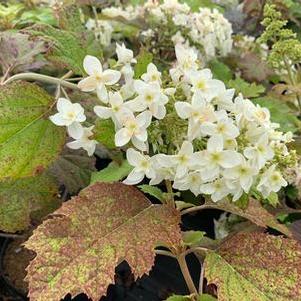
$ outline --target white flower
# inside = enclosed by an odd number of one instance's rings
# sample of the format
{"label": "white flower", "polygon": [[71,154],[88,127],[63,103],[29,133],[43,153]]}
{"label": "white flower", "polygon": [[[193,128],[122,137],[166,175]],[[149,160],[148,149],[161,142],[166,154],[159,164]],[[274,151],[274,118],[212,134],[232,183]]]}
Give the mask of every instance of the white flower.
{"label": "white flower", "polygon": [[257,123],[261,125],[269,126],[270,122],[270,113],[268,109],[267,108],[263,108],[257,104],[256,107],[254,106],[253,110],[247,111],[246,113],[248,117],[249,120],[253,120]]}
{"label": "white flower", "polygon": [[155,118],[159,119],[163,119],[166,114],[166,110],[165,105],[168,101],[168,97],[162,93],[161,88],[158,82],[146,83],[140,80],[136,80],[134,83],[134,87],[138,95],[134,100],[127,102],[128,107],[134,111],[140,112],[148,108],[151,113]]}
{"label": "white flower", "polygon": [[180,44],[176,44],[175,46],[175,50],[177,61],[177,66],[174,68],[170,69],[170,73],[172,80],[176,83],[178,83],[181,76],[182,76],[187,72],[192,70],[196,70],[198,69],[197,58],[197,53],[195,49],[190,47],[185,47],[184,45]]}
{"label": "white flower", "polygon": [[218,95],[218,91],[224,87],[224,85],[221,81],[214,79],[212,79],[212,74],[210,70],[211,69],[204,69],[196,71],[195,70],[187,72],[186,75],[189,81],[192,85],[192,92],[201,92],[202,94],[206,99],[209,103],[212,99]]}
{"label": "white flower", "polygon": [[228,139],[232,139],[236,138],[239,134],[239,129],[233,124],[233,120],[229,118],[226,111],[222,110],[217,112],[216,111],[215,117],[216,115],[217,121],[216,123],[209,122],[207,121],[203,123],[200,127],[200,129],[203,134],[211,136],[216,135],[222,135],[225,140]]}
{"label": "white flower", "polygon": [[185,119],[189,119],[188,130],[188,137],[190,141],[200,136],[201,132],[201,128],[200,125],[206,121],[210,122],[214,122],[216,119],[214,108],[212,105],[207,103],[200,93],[195,93],[192,98],[191,104],[187,102],[176,102],[175,105],[176,111],[180,118]]}
{"label": "white flower", "polygon": [[137,151],[131,148],[129,149],[128,149],[126,153],[127,159],[130,165],[134,166],[134,168],[128,176],[123,182],[124,183],[128,185],[134,185],[142,181],[145,176],[149,178],[153,178],[155,176],[155,172],[153,168],[152,159],[152,158],[146,155],[144,155]]}
{"label": "white flower", "polygon": [[119,147],[126,145],[130,140],[136,148],[142,151],[146,151],[147,149],[147,127],[150,125],[152,116],[149,111],[141,112],[136,118],[132,112],[125,114],[122,119],[122,128],[117,131],[115,135],[115,145]]}
{"label": "white flower", "polygon": [[96,106],[94,107],[94,111],[98,117],[105,119],[112,118],[116,126],[116,127],[120,127],[121,120],[122,120],[124,115],[130,113],[130,110],[126,107],[126,103],[124,103],[122,98],[119,92],[114,92],[116,93],[109,92],[108,103],[110,107],[100,106]]}
{"label": "white flower", "polygon": [[125,65],[133,63],[137,63],[137,60],[133,58],[133,51],[127,48],[126,47],[124,43],[121,45],[120,46],[117,42],[116,45],[116,51],[118,59],[118,63],[122,65]]}
{"label": "white flower", "polygon": [[77,103],[73,103],[69,100],[65,98],[59,98],[57,102],[57,107],[58,113],[55,114],[49,117],[51,121],[55,124],[59,126],[70,126],[72,123],[77,122],[82,122],[86,120],[86,116],[85,116],[83,107],[79,104]]}
{"label": "white flower", "polygon": [[232,111],[234,105],[233,100],[234,92],[235,94],[235,89],[226,89],[224,85],[222,88],[222,84],[220,88],[217,92],[217,94],[212,101],[212,103],[218,107],[219,109],[223,109],[228,111]]}
{"label": "white flower", "polygon": [[248,193],[252,185],[254,180],[254,176],[257,175],[258,171],[257,169],[250,165],[249,161],[248,163],[244,158],[242,158],[242,162],[238,165],[232,168],[226,169],[223,173],[223,174],[226,179],[233,180],[237,180],[240,185],[245,192]]}
{"label": "white flower", "polygon": [[157,68],[153,63],[149,63],[147,67],[147,72],[142,75],[141,77],[144,81],[148,83],[151,82],[159,82],[161,85],[161,72],[159,72]]}
{"label": "white flower", "polygon": [[174,182],[173,187],[174,188],[182,191],[189,190],[196,196],[200,194],[200,187],[203,182],[200,173],[196,171],[189,173],[182,178],[176,178]]}
{"label": "white flower", "polygon": [[261,177],[261,179],[257,187],[257,190],[261,192],[263,196],[264,197],[268,197],[271,192],[278,192],[281,188],[282,187],[287,186],[287,183],[279,171],[276,170],[276,166],[272,165],[268,170],[264,172],[264,173]]}
{"label": "white flower", "polygon": [[229,150],[223,150],[224,145],[223,144],[223,139],[221,135],[217,135],[209,138],[207,142],[207,150],[201,152],[195,153],[194,163],[201,166],[200,170],[202,177],[204,181],[209,181],[215,178],[220,174],[221,168],[231,168],[240,164],[242,160],[242,155],[235,151]]}
{"label": "white flower", "polygon": [[84,113],[84,109],[81,105],[77,103],[73,103],[69,100],[65,98],[59,98],[57,102],[57,107],[58,113],[54,114],[48,118],[55,124],[59,126],[67,126],[68,128],[68,133],[77,133],[82,134],[82,127],[80,126],[80,122],[84,122],[86,119],[86,117]]}
{"label": "white flower", "polygon": [[83,65],[86,72],[89,76],[78,83],[78,87],[85,92],[91,92],[96,90],[98,97],[102,102],[106,103],[108,102],[107,95],[107,91],[106,86],[114,85],[119,81],[121,74],[119,71],[108,69],[104,71],[103,70],[101,62],[97,58],[93,56],[87,55],[84,59]]}
{"label": "white flower", "polygon": [[77,140],[67,143],[67,146],[72,149],[78,149],[82,148],[86,150],[89,156],[92,156],[95,151],[97,141],[93,140],[94,139],[89,139],[93,134],[92,129],[95,127],[93,126],[87,128],[83,127],[81,133],[74,133],[71,135],[70,136]]}
{"label": "white flower", "polygon": [[178,178],[184,177],[193,163],[193,147],[192,143],[188,141],[184,141],[179,151],[176,155],[164,156],[161,157],[159,162],[165,167],[171,167],[175,168],[175,177]]}
{"label": "white flower", "polygon": [[260,139],[256,142],[254,146],[249,147],[245,148],[244,152],[244,156],[249,159],[253,166],[258,167],[256,168],[260,169],[264,166],[267,161],[272,159],[274,156],[274,152],[269,143],[268,135],[264,134],[266,135],[262,135]]}
{"label": "white flower", "polygon": [[211,195],[211,198],[213,202],[217,202],[221,200],[227,196],[231,191],[227,186],[226,184],[226,180],[224,179],[218,179],[211,183],[203,184],[200,187],[200,192],[206,194]]}

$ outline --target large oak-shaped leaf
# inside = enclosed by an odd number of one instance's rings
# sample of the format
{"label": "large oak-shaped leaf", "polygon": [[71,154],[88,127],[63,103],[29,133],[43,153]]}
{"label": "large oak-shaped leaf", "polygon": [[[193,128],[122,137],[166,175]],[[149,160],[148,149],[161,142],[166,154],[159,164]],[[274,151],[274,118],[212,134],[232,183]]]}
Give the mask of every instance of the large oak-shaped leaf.
{"label": "large oak-shaped leaf", "polygon": [[42,170],[46,167],[56,158],[64,143],[65,133],[64,129],[56,126],[49,120],[47,114],[54,103],[54,99],[45,91],[36,85],[25,82],[14,82],[14,83],[0,87],[0,179],[7,177],[16,178],[34,175]]}
{"label": "large oak-shaped leaf", "polygon": [[261,233],[240,233],[225,241],[217,252],[213,252],[208,254],[205,260],[206,271],[205,276],[209,284],[213,283],[217,285],[218,295],[218,300],[223,301],[285,301],[297,301],[301,300],[301,246],[294,240],[281,237],[277,237]]}
{"label": "large oak-shaped leaf", "polygon": [[131,267],[135,277],[140,277],[144,274],[149,272],[154,262],[154,248],[159,245],[176,245],[181,241],[179,225],[180,219],[178,211],[168,206],[158,205],[152,205],[142,193],[133,187],[118,183],[97,183],[83,190],[79,195],[66,203],[54,213],[53,218],[46,221],[34,231],[33,235],[24,245],[38,254],[28,267],[29,296],[32,301],[59,300],[69,293],[73,296],[83,292],[94,300],[98,300],[106,291],[109,284],[114,282],[114,272],[116,265],[123,260],[127,261]]}
{"label": "large oak-shaped leaf", "polygon": [[56,185],[52,179],[44,174],[36,177],[28,177],[16,180],[9,180],[0,182],[0,230],[8,232],[14,232],[25,229],[30,225],[31,221],[39,222],[43,217],[57,209],[61,203],[58,197],[58,190]]}

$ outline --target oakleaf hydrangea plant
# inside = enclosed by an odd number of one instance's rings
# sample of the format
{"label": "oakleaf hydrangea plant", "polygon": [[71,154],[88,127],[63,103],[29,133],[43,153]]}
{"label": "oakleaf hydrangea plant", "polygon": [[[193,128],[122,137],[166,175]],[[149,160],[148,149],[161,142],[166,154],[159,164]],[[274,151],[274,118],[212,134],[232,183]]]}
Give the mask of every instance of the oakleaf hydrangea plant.
{"label": "oakleaf hydrangea plant", "polygon": [[124,287],[117,267],[125,260],[129,266],[125,293],[135,294],[134,281],[138,280],[142,300],[145,275],[162,262],[155,257],[170,257],[173,268],[167,274],[163,266],[154,273],[166,277],[167,288],[162,284],[162,293],[150,292],[150,300],[180,301],[301,300],[301,253],[299,224],[301,203],[300,123],[300,43],[297,33],[301,18],[298,1],[183,0],[113,1],[36,1],[0,4],[0,28],[4,30],[0,35],[0,238],[1,281],[16,283],[12,299],[17,300],[27,294],[30,301],[57,301],[83,294],[92,301],[105,300],[117,288]]}

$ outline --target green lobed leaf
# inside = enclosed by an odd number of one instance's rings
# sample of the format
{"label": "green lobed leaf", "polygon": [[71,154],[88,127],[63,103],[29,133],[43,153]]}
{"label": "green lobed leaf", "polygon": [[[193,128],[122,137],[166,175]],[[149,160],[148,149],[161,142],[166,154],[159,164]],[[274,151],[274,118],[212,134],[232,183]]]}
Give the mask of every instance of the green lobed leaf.
{"label": "green lobed leaf", "polygon": [[91,33],[83,32],[74,32],[55,28],[49,25],[43,25],[36,25],[26,30],[30,35],[38,39],[49,43],[50,49],[46,55],[49,61],[53,62],[58,68],[66,69],[71,70],[76,74],[84,75],[85,73],[83,66],[83,60],[86,55],[92,55],[101,56],[101,50],[99,45],[95,43],[94,37]]}
{"label": "green lobed leaf", "polygon": [[216,301],[218,300],[214,297],[208,294],[202,294],[198,299],[198,301]]}
{"label": "green lobed leaf", "polygon": [[202,231],[197,231],[192,230],[188,231],[182,232],[183,240],[184,244],[188,246],[193,246],[198,245],[203,238],[206,233]]}
{"label": "green lobed leaf", "polygon": [[149,185],[139,185],[138,188],[145,193],[150,195],[154,197],[162,202],[164,198],[163,196],[163,192],[158,187]]}
{"label": "green lobed leaf", "polygon": [[112,120],[110,119],[97,119],[95,123],[95,126],[93,130],[94,135],[94,139],[104,146],[109,149],[113,149],[116,148],[115,143],[115,126]]}
{"label": "green lobed leaf", "polygon": [[53,214],[52,218],[47,220],[35,230],[31,238],[25,243],[25,247],[35,252],[37,255],[27,268],[28,273],[26,279],[29,284],[29,299],[34,300],[44,301],[53,300],[59,300],[69,293],[74,296],[83,292],[94,301],[98,300],[106,293],[108,285],[114,282],[115,268],[121,261],[126,260],[130,266],[136,279],[149,272],[154,263],[155,255],[154,248],[160,245],[174,247],[181,243],[180,224],[180,216],[178,211],[167,205],[152,205],[148,199],[135,187],[117,183],[96,183],[83,190],[78,196],[63,204],[63,206]]}
{"label": "green lobed leaf", "polygon": [[218,298],[219,301],[248,301],[252,300],[261,301],[269,301],[273,300],[282,301],[299,301],[301,297],[301,246],[294,240],[281,237],[277,237],[262,233],[240,233],[225,241],[220,247],[217,252],[212,252],[208,253],[205,259],[205,277],[210,285],[213,283],[217,286]]}
{"label": "green lobed leaf", "polygon": [[213,60],[209,62],[209,66],[213,74],[214,78],[227,82],[232,79],[233,75],[233,73],[229,67],[227,65],[220,61],[216,59]]}
{"label": "green lobed leaf", "polygon": [[134,78],[136,79],[140,78],[142,74],[143,74],[147,71],[147,67],[149,63],[151,63],[153,59],[153,55],[145,50],[146,49],[142,49],[138,55],[136,59],[137,59],[137,63],[134,68],[134,72],[135,74]]}
{"label": "green lobed leaf", "polygon": [[36,221],[40,221],[43,217],[57,209],[61,203],[58,198],[58,190],[56,185],[52,179],[45,175],[34,177],[29,177],[12,181],[14,180],[7,180],[0,183],[0,230],[7,232],[14,232],[26,229],[30,224],[32,220]]}
{"label": "green lobed leaf", "polygon": [[265,92],[265,87],[261,85],[258,85],[254,83],[251,83],[251,84],[242,79],[242,78],[239,77],[235,79],[228,82],[228,86],[235,89],[237,93],[242,93],[243,96],[247,98],[252,98],[260,96],[261,94]]}
{"label": "green lobed leaf", "polygon": [[65,129],[54,125],[48,118],[49,111],[54,104],[54,99],[45,91],[37,85],[25,82],[14,82],[4,86],[0,86],[0,179],[8,177],[16,179],[17,178],[38,174],[51,164],[57,157],[62,148],[65,141]]}
{"label": "green lobed leaf", "polygon": [[93,172],[91,176],[91,184],[97,182],[115,182],[119,181],[123,179],[130,173],[133,168],[127,161],[126,159],[119,164],[116,162],[112,162],[105,168],[97,172]]}
{"label": "green lobed leaf", "polygon": [[255,104],[259,104],[260,106],[268,108],[271,114],[271,119],[272,121],[280,124],[280,130],[286,132],[290,131],[294,133],[298,130],[299,130],[300,122],[296,116],[292,114],[292,110],[290,108],[287,104],[276,99],[271,97],[263,97],[259,98],[252,99],[252,100]]}

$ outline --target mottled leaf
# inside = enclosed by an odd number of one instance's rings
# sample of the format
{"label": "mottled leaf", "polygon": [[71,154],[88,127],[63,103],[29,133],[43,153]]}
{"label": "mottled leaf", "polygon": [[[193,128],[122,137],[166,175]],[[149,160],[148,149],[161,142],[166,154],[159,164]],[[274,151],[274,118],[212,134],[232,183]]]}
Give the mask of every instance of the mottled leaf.
{"label": "mottled leaf", "polygon": [[115,127],[113,121],[110,119],[105,119],[107,120],[101,119],[97,119],[93,130],[94,134],[94,138],[100,143],[107,148],[110,149],[116,148],[114,140],[115,134]]}
{"label": "mottled leaf", "polygon": [[70,194],[76,194],[79,190],[84,188],[89,185],[92,172],[96,171],[95,164],[95,157],[88,157],[85,151],[81,150],[71,150],[68,148],[66,148],[56,161],[52,164],[48,170],[49,173],[54,176],[59,184],[65,186],[67,190]]}
{"label": "mottled leaf", "polygon": [[281,237],[277,237],[261,233],[240,233],[225,241],[217,251],[208,253],[205,259],[205,277],[210,285],[214,283],[217,287],[219,301],[269,301],[273,300],[282,301],[299,301],[301,297],[301,246],[294,240]]}
{"label": "mottled leaf", "polygon": [[86,294],[93,300],[97,300],[106,293],[108,285],[114,282],[114,272],[116,265],[125,259],[130,266],[135,277],[140,277],[144,274],[149,272],[154,263],[154,248],[159,245],[178,245],[181,241],[179,225],[180,219],[178,211],[166,205],[152,205],[144,195],[134,187],[118,183],[97,183],[83,190],[80,194],[64,204],[60,209],[56,211],[51,219],[47,220],[35,230],[33,235],[24,245],[38,254],[28,267],[29,296],[31,300],[59,300],[69,293],[74,296],[82,292]]}
{"label": "mottled leaf", "polygon": [[62,148],[65,138],[65,130],[61,127],[55,125],[47,118],[51,108],[54,104],[54,99],[45,91],[36,85],[25,82],[14,82],[8,85],[0,86],[0,179],[7,177],[17,178],[34,175],[40,172],[52,163]]}
{"label": "mottled leaf", "polygon": [[284,225],[279,223],[275,217],[264,208],[261,205],[256,199],[250,198],[247,208],[243,209],[238,207],[233,203],[226,200],[215,203],[207,200],[206,204],[209,208],[213,208],[226,211],[240,216],[244,218],[249,220],[255,224],[261,227],[270,227],[290,237],[293,236],[292,235],[288,228]]}
{"label": "mottled leaf", "polygon": [[35,37],[39,40],[47,42],[50,46],[49,50],[46,55],[49,61],[53,62],[58,68],[66,69],[71,70],[76,74],[84,75],[83,62],[84,58],[87,54],[99,56],[101,55],[101,50],[94,42],[94,38],[90,34],[81,32],[77,33],[69,31],[58,29],[53,27],[49,25],[37,25],[26,30],[31,36]]}
{"label": "mottled leaf", "polygon": [[150,195],[161,201],[163,201],[164,198],[163,193],[158,187],[149,185],[139,185],[138,188],[145,193]]}
{"label": "mottled leaf", "polygon": [[111,162],[107,167],[97,172],[93,172],[91,178],[91,183],[100,182],[114,182],[119,181],[123,179],[130,173],[133,168],[127,161],[126,159],[119,164],[115,162]]}
{"label": "mottled leaf", "polygon": [[47,48],[44,42],[40,41],[32,41],[29,39],[29,35],[23,34],[22,33],[6,31],[0,34],[0,64],[2,68],[3,74],[8,70],[10,74],[39,68],[45,64],[41,55],[41,54],[46,52]]}
{"label": "mottled leaf", "polygon": [[7,232],[14,232],[25,229],[30,225],[31,221],[40,221],[43,217],[52,212],[59,207],[60,203],[58,196],[57,186],[52,179],[44,175],[40,176],[23,178],[15,181],[10,180],[4,181],[0,183],[0,230]]}
{"label": "mottled leaf", "polygon": [[61,5],[57,7],[55,7],[55,14],[57,19],[59,23],[59,27],[62,29],[71,31],[75,32],[79,32],[84,31],[85,28],[82,23],[79,8],[77,5],[73,4],[64,4],[66,5]]}

